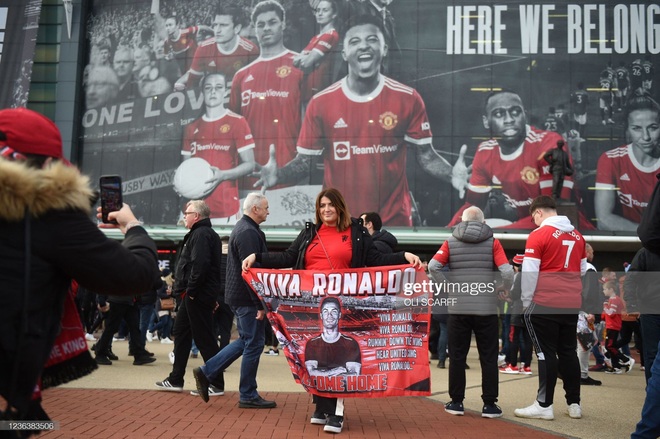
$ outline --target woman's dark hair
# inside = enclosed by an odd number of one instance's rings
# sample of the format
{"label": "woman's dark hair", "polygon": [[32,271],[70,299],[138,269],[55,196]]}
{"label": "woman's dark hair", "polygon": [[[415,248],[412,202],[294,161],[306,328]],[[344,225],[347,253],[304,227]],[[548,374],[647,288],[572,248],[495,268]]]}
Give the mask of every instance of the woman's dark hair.
{"label": "woman's dark hair", "polygon": [[351,224],[351,217],[342,194],[337,189],[331,188],[321,190],[316,199],[316,211],[315,220],[316,224],[321,224],[322,220],[320,214],[320,205],[322,197],[327,197],[336,209],[338,215],[337,230],[341,232],[347,230]]}
{"label": "woman's dark hair", "polygon": [[660,121],[660,105],[653,99],[649,93],[641,89],[637,89],[628,99],[623,117],[624,133],[624,139],[628,128],[629,115],[634,111],[643,110],[647,110],[655,112],[659,121]]}

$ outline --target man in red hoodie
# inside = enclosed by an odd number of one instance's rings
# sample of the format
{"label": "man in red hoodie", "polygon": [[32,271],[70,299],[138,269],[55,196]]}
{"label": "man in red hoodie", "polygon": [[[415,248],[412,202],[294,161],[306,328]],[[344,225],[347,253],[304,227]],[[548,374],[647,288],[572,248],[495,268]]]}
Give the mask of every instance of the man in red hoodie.
{"label": "man in red hoodie", "polygon": [[554,420],[553,401],[558,370],[561,369],[569,416],[576,419],[582,416],[580,402],[580,367],[576,352],[576,333],[578,314],[581,304],[581,277],[586,271],[586,260],[585,240],[565,216],[557,215],[555,199],[548,196],[539,196],[533,200],[529,210],[533,221],[537,228],[530,233],[525,246],[525,254],[522,266],[521,294],[524,318],[538,359],[539,387],[536,399],[532,405],[513,411],[517,417]]}

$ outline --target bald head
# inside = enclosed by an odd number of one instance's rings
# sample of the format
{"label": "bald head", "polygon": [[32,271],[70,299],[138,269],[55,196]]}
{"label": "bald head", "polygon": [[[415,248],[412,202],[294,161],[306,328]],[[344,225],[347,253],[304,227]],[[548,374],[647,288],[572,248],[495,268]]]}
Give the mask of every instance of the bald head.
{"label": "bald head", "polygon": [[462,216],[462,221],[474,221],[484,223],[485,219],[483,211],[477,206],[470,206],[463,211]]}

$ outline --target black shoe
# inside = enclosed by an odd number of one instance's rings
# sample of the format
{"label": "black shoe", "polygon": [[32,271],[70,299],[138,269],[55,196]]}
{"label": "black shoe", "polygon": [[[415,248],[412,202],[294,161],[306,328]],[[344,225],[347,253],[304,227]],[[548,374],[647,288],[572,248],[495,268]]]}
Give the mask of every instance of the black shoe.
{"label": "black shoe", "polygon": [[210,383],[208,379],[203,372],[200,367],[198,367],[193,369],[193,375],[195,379],[197,391],[199,395],[206,404],[209,400],[209,389]]}
{"label": "black shoe", "polygon": [[239,400],[238,408],[276,408],[276,401],[268,401],[259,396],[255,398],[250,400]]}
{"label": "black shoe", "polygon": [[146,356],[141,356],[135,357],[134,362],[133,360],[133,365],[143,365],[155,362],[156,358],[145,355]]}
{"label": "black shoe", "polygon": [[343,426],[343,416],[330,415],[327,420],[327,422],[324,428],[324,432],[337,433],[335,434],[341,433]]}
{"label": "black shoe", "polygon": [[483,406],[482,413],[482,417],[487,418],[498,418],[503,416],[502,410],[501,409],[498,405],[494,404],[486,404]]}
{"label": "black shoe", "polygon": [[464,406],[462,402],[457,402],[451,401],[445,404],[445,411],[450,414],[459,416],[463,416],[464,414]]}
{"label": "black shoe", "polygon": [[470,367],[466,362],[465,367],[466,371],[468,369],[470,369]]}
{"label": "black shoe", "polygon": [[444,369],[446,368],[445,364],[445,360],[439,360],[438,365],[437,363],[437,368]]}
{"label": "black shoe", "polygon": [[580,384],[583,385],[591,385],[598,386],[602,385],[602,382],[598,380],[593,379],[590,377],[586,377],[588,378],[581,378],[580,380]]}
{"label": "black shoe", "polygon": [[112,362],[107,356],[103,355],[98,355],[98,353],[95,357],[96,363],[100,365],[112,365]]}
{"label": "black shoe", "polygon": [[[144,351],[143,355],[151,357],[154,357],[155,355],[154,353],[144,350]],[[130,356],[134,356],[135,355],[132,349],[129,349],[128,355]]]}
{"label": "black shoe", "polygon": [[115,361],[119,360],[119,357],[113,353],[114,352],[110,349],[106,351],[105,356],[109,358],[110,360]]}
{"label": "black shoe", "polygon": [[328,420],[328,416],[324,413],[316,411],[312,414],[312,415],[310,419],[310,423],[316,425],[326,425]]}

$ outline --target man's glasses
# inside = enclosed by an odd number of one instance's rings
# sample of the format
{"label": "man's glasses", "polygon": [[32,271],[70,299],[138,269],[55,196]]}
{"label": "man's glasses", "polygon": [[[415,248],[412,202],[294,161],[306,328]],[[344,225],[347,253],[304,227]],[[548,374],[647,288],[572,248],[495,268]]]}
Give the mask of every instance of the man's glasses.
{"label": "man's glasses", "polygon": [[196,214],[197,212],[192,211],[190,212],[183,212],[184,216],[187,215],[192,214]]}

